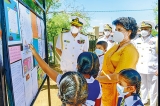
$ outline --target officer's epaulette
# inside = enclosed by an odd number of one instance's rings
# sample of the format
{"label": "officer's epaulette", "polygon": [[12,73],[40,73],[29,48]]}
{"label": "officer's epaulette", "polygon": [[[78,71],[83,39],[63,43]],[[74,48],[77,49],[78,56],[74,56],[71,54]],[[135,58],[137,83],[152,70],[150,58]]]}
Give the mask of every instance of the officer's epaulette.
{"label": "officer's epaulette", "polygon": [[65,33],[71,31],[69,30],[65,30],[61,31],[61,33]]}
{"label": "officer's epaulette", "polygon": [[62,29],[61,33],[65,33],[71,31],[68,29],[62,28]]}

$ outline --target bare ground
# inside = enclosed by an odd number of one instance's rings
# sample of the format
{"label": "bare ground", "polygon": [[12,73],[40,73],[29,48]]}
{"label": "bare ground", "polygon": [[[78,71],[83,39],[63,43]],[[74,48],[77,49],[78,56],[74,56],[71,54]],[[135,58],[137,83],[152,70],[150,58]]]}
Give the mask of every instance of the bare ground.
{"label": "bare ground", "polygon": [[[33,106],[49,106],[48,103],[48,93],[47,80],[46,80],[43,87],[42,88]],[[56,83],[57,82],[54,82],[51,78],[50,81],[50,88],[51,102],[51,106],[61,106],[61,102],[57,95],[58,93],[58,89]],[[62,73],[60,69],[59,70],[59,66],[54,66],[50,65],[53,69],[60,73]]]}

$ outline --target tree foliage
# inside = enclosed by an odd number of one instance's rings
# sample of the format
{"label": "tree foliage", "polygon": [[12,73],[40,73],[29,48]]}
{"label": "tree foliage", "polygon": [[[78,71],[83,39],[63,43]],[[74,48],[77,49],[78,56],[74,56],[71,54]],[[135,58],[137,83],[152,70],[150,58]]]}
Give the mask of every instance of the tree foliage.
{"label": "tree foliage", "polygon": [[69,29],[70,29],[70,24],[71,20],[70,17],[73,16],[77,16],[83,18],[86,22],[87,24],[86,25],[82,27],[82,33],[85,33],[87,28],[89,27],[89,18],[84,14],[77,11],[77,12],[72,13],[68,13],[64,12],[54,13],[51,18],[47,19],[47,34],[49,42],[51,39],[52,41],[52,36],[56,36],[60,35],[60,34],[62,30],[62,28]]}
{"label": "tree foliage", "polygon": [[62,13],[55,13],[51,16],[53,17],[49,19],[47,19],[47,32],[48,40],[51,41],[52,40],[52,36],[58,36],[61,32],[63,27],[64,28],[69,29],[70,28],[69,19],[69,15],[64,12],[60,12]]}
{"label": "tree foliage", "polygon": [[158,24],[158,0],[155,4],[155,7],[153,11],[154,11],[156,24]]}
{"label": "tree foliage", "polygon": [[61,3],[59,3],[59,0],[45,0],[46,2],[46,13],[47,15],[50,9],[54,10],[60,7],[61,5]]}
{"label": "tree foliage", "polygon": [[[81,10],[78,6],[74,6],[74,2],[73,4],[74,0],[73,1],[73,3],[71,0],[70,2],[66,1],[64,2],[66,2],[64,10],[63,11],[63,8],[61,12],[55,12],[53,9],[48,12],[49,13],[50,13],[47,18],[48,18],[47,21],[47,33],[49,42],[51,39],[52,41],[52,36],[57,36],[61,33],[62,29],[62,28],[69,29],[70,29],[71,16],[77,16],[85,20],[86,21],[86,25],[83,26],[81,31],[84,35],[85,34],[87,29],[90,25],[89,22],[90,18],[89,18],[87,13],[81,12],[82,11],[85,9],[81,6],[82,8]],[[72,10],[75,12],[69,13],[67,11],[68,9],[72,11]],[[49,15],[52,14],[52,15],[49,19]]]}
{"label": "tree foliage", "polygon": [[39,8],[40,7],[36,5],[33,0],[23,0],[23,2],[27,4],[32,10],[39,14],[42,14],[42,10]]}
{"label": "tree foliage", "polygon": [[[48,14],[49,10],[52,9],[56,9],[60,7],[61,5],[59,2],[59,0],[45,0],[45,2],[46,14]],[[34,1],[36,0],[23,0],[23,2],[25,2],[30,8],[36,12],[36,13],[41,14],[43,13],[41,9],[40,10],[39,5],[38,7]],[[38,0],[39,2],[42,6],[43,8],[43,0]]]}
{"label": "tree foliage", "polygon": [[155,36],[159,33],[154,29],[152,29],[152,33],[150,33],[154,36]]}

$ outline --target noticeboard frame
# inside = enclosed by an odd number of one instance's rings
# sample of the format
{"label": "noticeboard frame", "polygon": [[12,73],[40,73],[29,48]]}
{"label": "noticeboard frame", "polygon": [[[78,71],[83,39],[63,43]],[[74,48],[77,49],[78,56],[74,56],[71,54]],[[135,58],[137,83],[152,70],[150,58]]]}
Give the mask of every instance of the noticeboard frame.
{"label": "noticeboard frame", "polygon": [[[0,11],[1,21],[2,33],[3,53],[3,63],[4,63],[1,70],[0,71],[1,75],[3,79],[2,78],[3,86],[2,84],[3,89],[2,90],[4,95],[3,96],[3,102],[4,106],[15,106],[14,100],[13,89],[12,81],[11,76],[11,72],[9,58],[9,53],[8,46],[9,48],[7,37],[6,18],[5,20],[4,0],[0,0],[0,7],[1,7]],[[46,24],[46,19],[45,4],[45,0],[43,0],[43,5],[41,5],[38,1],[38,0],[33,1],[43,12],[43,17],[39,15],[31,8],[21,0],[17,0],[17,2],[21,4],[33,13],[42,20],[43,20],[44,24],[45,46],[45,48],[47,48],[47,41]],[[31,105],[32,106],[37,98],[38,94],[39,96],[40,91],[42,88],[46,80],[47,80],[48,92],[48,102],[49,106],[51,106],[50,88],[50,83],[49,78],[46,74],[46,76],[42,82],[42,83],[38,89],[37,93],[34,99],[32,100]],[[48,62],[48,50],[49,49],[45,49],[45,53],[46,55],[45,59],[44,59],[47,64]],[[7,74],[10,77],[6,77]],[[14,46],[13,44],[12,46]]]}

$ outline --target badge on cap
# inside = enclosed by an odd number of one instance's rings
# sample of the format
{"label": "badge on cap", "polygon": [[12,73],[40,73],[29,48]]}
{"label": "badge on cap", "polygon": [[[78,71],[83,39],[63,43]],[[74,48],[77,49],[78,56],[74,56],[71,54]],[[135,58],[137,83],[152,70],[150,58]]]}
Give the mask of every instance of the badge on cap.
{"label": "badge on cap", "polygon": [[71,24],[76,26],[80,27],[86,24],[86,23],[82,18],[75,16],[70,17],[72,18],[72,20]]}
{"label": "badge on cap", "polygon": [[104,29],[108,29],[112,30],[112,26],[109,24],[105,24],[104,27]]}
{"label": "badge on cap", "polygon": [[149,21],[142,21],[139,25],[139,27],[149,27],[154,29],[155,28],[155,24],[153,22]]}

